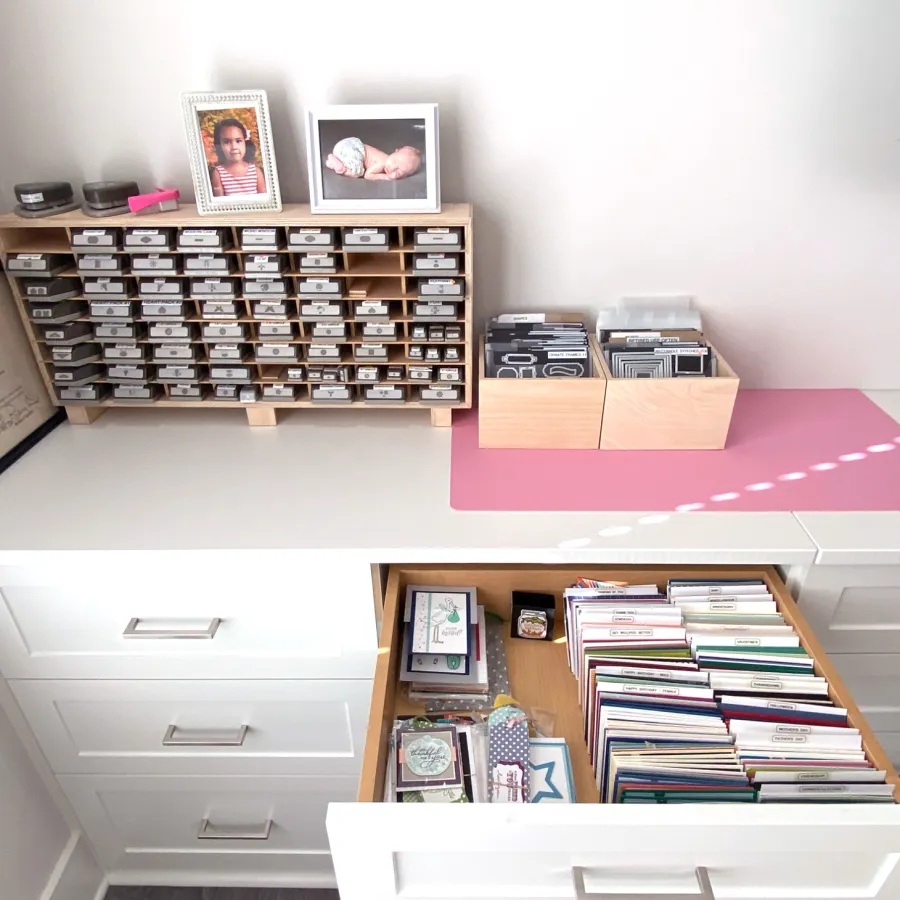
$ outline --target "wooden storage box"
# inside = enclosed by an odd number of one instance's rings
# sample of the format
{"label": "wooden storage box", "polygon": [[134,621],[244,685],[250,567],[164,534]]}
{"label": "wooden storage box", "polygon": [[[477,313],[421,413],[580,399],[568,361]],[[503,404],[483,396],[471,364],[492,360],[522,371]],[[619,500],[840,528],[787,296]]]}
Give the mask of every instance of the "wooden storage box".
{"label": "wooden storage box", "polygon": [[710,344],[717,357],[718,373],[717,377],[697,377],[630,379],[613,378],[602,352],[598,353],[606,382],[606,393],[599,446],[601,450],[707,450],[724,449],[739,385],[739,377],[714,347]]}
{"label": "wooden storage box", "polygon": [[479,384],[478,417],[479,448],[511,449],[598,449],[606,388],[606,378],[595,336],[589,335],[593,375],[586,378],[551,378],[519,379],[487,378],[485,374],[484,337],[479,342]]}

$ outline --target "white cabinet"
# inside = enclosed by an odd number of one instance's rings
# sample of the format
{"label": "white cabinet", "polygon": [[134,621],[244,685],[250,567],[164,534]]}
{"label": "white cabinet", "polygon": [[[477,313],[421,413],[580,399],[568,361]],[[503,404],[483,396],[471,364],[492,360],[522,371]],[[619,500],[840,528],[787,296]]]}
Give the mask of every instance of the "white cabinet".
{"label": "white cabinet", "polygon": [[826,652],[835,654],[900,653],[900,566],[813,565],[809,570],[799,592],[800,607]]}
{"label": "white cabinet", "polygon": [[360,769],[372,681],[130,681],[34,680],[11,682],[11,688],[53,770],[59,774],[110,773],[202,775],[222,774],[356,775]]}
{"label": "white cabinet", "polygon": [[334,882],[324,818],[329,801],[351,800],[356,790],[356,777],[323,778],[124,776],[67,775],[58,779],[89,836],[111,883],[158,884],[324,886]]}
{"label": "white cabinet", "polygon": [[448,805],[361,803],[329,806],[328,833],[342,900],[421,900],[497,900],[576,897],[572,869],[582,867],[588,897],[636,895],[639,900],[682,893],[697,897],[696,867],[706,867],[716,900],[823,900],[831,897],[894,900],[900,896],[900,807],[751,805],[737,804],[631,806],[592,804],[515,806],[482,804]]}
{"label": "white cabinet", "polygon": [[148,561],[141,568],[108,562],[93,572],[73,572],[65,565],[0,567],[0,669],[6,678],[372,678],[375,642],[371,571],[364,563],[344,565],[339,572],[326,566],[298,565],[287,552],[256,567],[249,561],[205,563],[202,554],[191,555],[189,564]]}

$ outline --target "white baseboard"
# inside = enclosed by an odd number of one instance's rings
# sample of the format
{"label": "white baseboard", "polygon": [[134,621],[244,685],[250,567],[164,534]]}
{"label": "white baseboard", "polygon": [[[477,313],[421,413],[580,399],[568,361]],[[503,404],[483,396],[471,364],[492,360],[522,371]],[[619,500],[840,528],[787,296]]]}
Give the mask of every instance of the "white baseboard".
{"label": "white baseboard", "polygon": [[107,887],[107,881],[99,865],[87,840],[80,831],[73,831],[71,836],[58,860],[42,894],[40,900],[103,900]]}

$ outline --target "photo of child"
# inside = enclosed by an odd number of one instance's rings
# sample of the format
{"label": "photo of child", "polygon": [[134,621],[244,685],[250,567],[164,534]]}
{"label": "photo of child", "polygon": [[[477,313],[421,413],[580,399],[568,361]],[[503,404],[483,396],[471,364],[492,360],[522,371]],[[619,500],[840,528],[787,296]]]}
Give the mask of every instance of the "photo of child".
{"label": "photo of child", "polygon": [[227,197],[237,195],[255,195],[266,194],[267,190],[264,172],[257,162],[257,150],[260,145],[256,110],[252,107],[202,110],[197,113],[199,129],[208,167],[208,176],[213,197]]}
{"label": "photo of child", "polygon": [[322,163],[323,199],[354,200],[404,199],[415,200],[427,199],[427,164],[425,138],[425,119],[319,119],[319,146]]}

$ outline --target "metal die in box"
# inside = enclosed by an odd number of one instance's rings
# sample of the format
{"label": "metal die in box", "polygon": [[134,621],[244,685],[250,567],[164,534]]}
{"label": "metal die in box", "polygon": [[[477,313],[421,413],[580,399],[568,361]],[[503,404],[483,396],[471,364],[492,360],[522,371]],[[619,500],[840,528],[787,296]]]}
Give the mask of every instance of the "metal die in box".
{"label": "metal die in box", "polygon": [[433,384],[426,387],[422,386],[419,390],[421,400],[428,402],[448,402],[452,403],[459,402],[461,398],[460,387],[441,384]]}
{"label": "metal die in box", "polygon": [[432,346],[426,346],[424,360],[430,362],[439,362],[441,359],[441,348]]}
{"label": "metal die in box", "polygon": [[342,320],[343,308],[341,301],[332,302],[326,301],[324,300],[310,303],[301,302],[300,307],[300,315],[305,320]]}
{"label": "metal die in box", "polygon": [[297,227],[288,229],[288,241],[291,249],[303,247],[312,248],[323,251],[333,251],[337,248],[335,228],[313,228]]}
{"label": "metal die in box", "polygon": [[388,251],[390,244],[390,233],[387,227],[351,227],[343,229],[342,241],[343,249],[348,252],[353,251],[379,252]]}
{"label": "metal die in box", "polygon": [[445,328],[445,341],[461,342],[463,338],[462,335],[462,327],[457,325],[447,325]]}
{"label": "metal die in box", "polygon": [[241,229],[240,234],[241,249],[247,251],[277,251],[282,243],[279,229],[272,227],[246,227]]}
{"label": "metal die in box", "polygon": [[149,341],[161,341],[171,343],[190,343],[196,336],[193,325],[180,321],[164,321],[151,323],[149,327],[148,335]]}
{"label": "metal die in box", "polygon": [[46,278],[56,276],[70,267],[70,261],[68,256],[57,254],[35,253],[37,254],[20,253],[9,256],[6,262],[6,268],[12,274]]}
{"label": "metal die in box", "polygon": [[28,279],[21,282],[21,290],[29,302],[42,302],[57,301],[79,296],[82,292],[81,282],[76,278],[52,278],[54,279],[32,280]]}
{"label": "metal die in box", "polygon": [[388,348],[383,344],[367,344],[362,345],[355,345],[354,350],[355,359],[360,360],[366,360],[387,361],[388,357]]}
{"label": "metal die in box", "polygon": [[364,395],[366,402],[379,402],[383,403],[400,402],[404,402],[406,396],[405,387],[401,385],[387,385],[383,386],[366,386]]}
{"label": "metal die in box", "polygon": [[93,339],[93,329],[89,323],[73,322],[57,326],[48,327],[43,330],[42,335],[44,342],[49,346],[62,346],[82,343]]}
{"label": "metal die in box", "polygon": [[283,271],[286,256],[275,254],[251,254],[245,256],[243,260],[244,264],[244,271],[249,274],[279,274]]}
{"label": "metal die in box", "polygon": [[295,335],[293,322],[276,322],[260,322],[257,328],[257,333],[260,340],[289,340],[293,339]]}
{"label": "metal die in box", "polygon": [[249,366],[223,366],[213,365],[210,369],[210,380],[233,383],[237,384],[242,383],[249,383],[251,378],[251,370]]}
{"label": "metal die in box", "polygon": [[411,336],[413,340],[427,340],[427,326],[418,324],[413,324],[412,329]]}
{"label": "metal die in box", "polygon": [[311,344],[308,349],[308,354],[310,359],[339,361],[341,357],[341,348],[335,344]]}
{"label": "metal die in box", "polygon": [[219,361],[240,362],[245,358],[246,352],[243,346],[238,344],[214,344],[209,347],[209,359],[212,361]]}
{"label": "metal die in box", "polygon": [[409,345],[407,349],[407,357],[411,360],[424,360],[424,347],[420,345]]}
{"label": "metal die in box", "polygon": [[127,384],[119,384],[114,386],[113,395],[115,399],[138,401],[153,401],[159,396],[160,392],[158,386],[151,384],[135,385]]}
{"label": "metal die in box", "polygon": [[321,371],[317,379],[310,378],[310,380],[320,380],[324,382],[341,383],[348,383],[351,379],[351,371],[350,367],[344,365],[332,366],[316,367]]}
{"label": "metal die in box", "polygon": [[431,382],[433,377],[433,368],[430,366],[417,366],[413,365],[408,367],[408,376],[411,381],[426,381]]}
{"label": "metal die in box", "polygon": [[333,253],[319,252],[308,252],[299,257],[298,264],[301,272],[310,271],[337,272],[337,258]]}
{"label": "metal die in box", "polygon": [[290,384],[264,384],[262,392],[262,400],[291,401],[295,400],[296,387]]}
{"label": "metal die in box", "polygon": [[125,230],[124,243],[125,248],[152,248],[156,250],[171,250],[174,246],[174,230],[169,228],[129,228]]}
{"label": "metal die in box", "polygon": [[362,365],[357,367],[356,372],[356,379],[361,382],[379,382],[380,380],[379,368],[377,366],[367,365]]}
{"label": "metal die in box", "polygon": [[226,400],[238,400],[238,384],[217,384],[215,387],[215,399]]}
{"label": "metal die in box", "polygon": [[187,306],[179,300],[169,301],[161,298],[157,300],[143,300],[141,304],[141,315],[144,320],[151,321],[182,320],[187,317]]}
{"label": "metal die in box", "polygon": [[426,228],[415,228],[413,234],[413,244],[416,249],[427,249],[438,247],[442,249],[457,250],[462,249],[462,229],[446,227],[430,227]]}
{"label": "metal die in box", "polygon": [[354,314],[357,319],[377,321],[382,320],[388,320],[390,316],[390,310],[388,302],[384,301],[356,301],[354,307]]}
{"label": "metal die in box", "polygon": [[450,346],[444,348],[443,355],[443,362],[459,362],[461,359],[459,348],[455,347],[448,347]]}
{"label": "metal die in box", "polygon": [[240,388],[239,395],[239,401],[242,403],[255,403],[258,399],[258,391],[256,385],[247,385]]}
{"label": "metal die in box", "polygon": [[156,380],[167,383],[180,382],[197,382],[199,369],[196,365],[185,366],[175,365],[166,365],[157,367]]}
{"label": "metal die in box", "polygon": [[196,346],[189,344],[156,344],[153,350],[153,362],[167,362],[174,359],[179,360],[192,361],[196,359]]}
{"label": "metal die in box", "polygon": [[225,302],[235,300],[237,296],[235,281],[229,278],[195,278],[190,280],[190,293],[192,299],[204,300],[208,299]]}
{"label": "metal die in box", "polygon": [[223,276],[227,276],[232,270],[231,260],[227,255],[205,254],[198,255],[185,255],[184,260],[185,273],[191,274],[208,273]]}
{"label": "metal die in box", "polygon": [[222,250],[226,249],[225,229],[221,228],[212,229],[204,228],[184,228],[179,232],[177,241],[178,249],[185,250]]}
{"label": "metal die in box", "polygon": [[226,301],[208,300],[202,302],[201,311],[203,317],[212,319],[221,318],[238,318],[238,304],[234,301]]}
{"label": "metal die in box", "polygon": [[339,384],[322,384],[312,386],[311,391],[311,398],[313,402],[348,403],[352,402],[351,387]]}
{"label": "metal die in box", "polygon": [[119,246],[120,238],[119,228],[77,228],[72,230],[70,243],[73,249],[89,247],[94,248],[98,247],[115,249]]}
{"label": "metal die in box", "polygon": [[202,336],[205,341],[242,341],[246,339],[246,330],[244,324],[231,322],[215,322],[211,323],[204,323],[202,327]]}
{"label": "metal die in box", "polygon": [[101,365],[92,363],[73,368],[53,367],[53,379],[56,384],[76,386],[84,385],[97,380],[105,374],[105,367]]}
{"label": "metal die in box", "polygon": [[58,392],[59,399],[63,401],[68,400],[87,402],[98,402],[103,399],[108,389],[105,385],[95,383],[77,387],[69,387],[61,388]]}
{"label": "metal die in box", "polygon": [[392,321],[387,323],[365,323],[363,326],[363,340],[369,340],[392,341],[397,339],[397,324]]}
{"label": "metal die in box", "polygon": [[443,342],[445,338],[445,331],[443,326],[439,325],[429,326],[428,331],[428,340],[434,342]]}
{"label": "metal die in box", "polygon": [[438,382],[460,382],[463,380],[461,367],[438,367]]}
{"label": "metal die in box", "polygon": [[405,374],[403,366],[388,366],[386,373],[386,377],[388,381],[400,381],[404,380],[404,376]]}
{"label": "metal die in box", "polygon": [[461,301],[464,297],[464,279],[445,278],[435,279],[419,279],[417,295],[420,302],[441,302]]}
{"label": "metal die in box", "polygon": [[457,317],[457,309],[455,305],[451,303],[430,303],[414,303],[413,312],[414,317],[419,319],[446,320],[454,321]]}
{"label": "metal die in box", "polygon": [[101,348],[99,344],[93,343],[81,343],[67,346],[56,346],[51,348],[51,359],[54,365],[65,366],[75,366],[91,362],[100,361],[101,357]]}
{"label": "metal die in box", "polygon": [[282,344],[257,344],[255,348],[256,361],[264,363],[295,362],[298,358],[298,345],[281,343]]}
{"label": "metal die in box", "polygon": [[138,344],[133,341],[124,341],[119,343],[105,344],[103,350],[103,355],[104,361],[109,362],[120,361],[124,360],[131,361],[142,361],[146,359],[147,353],[146,345]]}
{"label": "metal die in box", "polygon": [[305,380],[306,376],[304,366],[295,366],[287,368],[287,378],[291,381],[301,382]]}
{"label": "metal die in box", "polygon": [[275,277],[251,278],[243,278],[243,290],[244,296],[250,299],[286,299],[288,295],[288,280],[283,277]]}
{"label": "metal die in box", "polygon": [[108,365],[107,372],[107,380],[114,382],[135,383],[133,382],[142,383],[148,381],[148,367],[145,365],[121,364]]}
{"label": "metal die in box", "polygon": [[320,302],[332,299],[336,300],[342,298],[342,287],[341,280],[337,278],[318,277],[298,278],[297,285],[298,296],[303,300],[311,299]]}
{"label": "metal die in box", "polygon": [[152,299],[158,298],[162,300],[184,300],[184,285],[182,279],[170,277],[156,277],[154,278],[141,278],[138,282],[138,291],[141,298],[148,297]]}
{"label": "metal die in box", "polygon": [[90,305],[90,316],[91,320],[126,322],[133,321],[135,314],[135,303],[129,301],[107,300],[91,300]]}
{"label": "metal die in box", "polygon": [[161,273],[173,273],[178,271],[179,256],[171,254],[146,254],[140,255],[136,254],[131,256],[131,269],[135,275]]}
{"label": "metal die in box", "polygon": [[125,299],[132,295],[129,286],[124,278],[106,277],[84,278],[84,296],[90,300],[111,298],[116,299]]}
{"label": "metal die in box", "polygon": [[290,309],[286,300],[267,300],[265,301],[258,301],[253,304],[253,314],[255,318],[286,318]]}
{"label": "metal die in box", "polygon": [[108,323],[94,325],[94,335],[95,339],[102,342],[105,341],[117,342],[128,341],[134,341],[138,339],[138,328],[135,324],[119,321],[111,321]]}
{"label": "metal die in box", "polygon": [[110,254],[87,254],[77,256],[77,272],[84,274],[94,274],[99,273],[120,275],[124,272],[126,256]]}
{"label": "metal die in box", "polygon": [[169,396],[175,399],[183,399],[198,400],[202,399],[202,390],[200,384],[190,383],[179,383],[170,385],[169,390]]}
{"label": "metal die in box", "polygon": [[457,254],[439,252],[415,253],[413,259],[413,270],[416,274],[432,271],[456,276],[459,272],[459,258]]}
{"label": "metal die in box", "polygon": [[322,322],[317,322],[313,324],[312,333],[312,337],[317,338],[346,339],[347,335],[347,328],[346,323],[342,322],[338,323]]}

